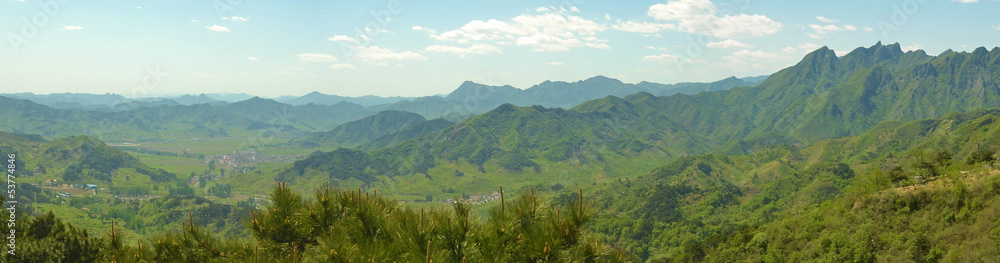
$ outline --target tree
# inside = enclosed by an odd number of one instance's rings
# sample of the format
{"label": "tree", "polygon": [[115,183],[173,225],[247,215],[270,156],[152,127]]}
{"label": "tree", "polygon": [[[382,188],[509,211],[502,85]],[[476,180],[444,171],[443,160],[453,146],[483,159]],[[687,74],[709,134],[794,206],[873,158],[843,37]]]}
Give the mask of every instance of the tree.
{"label": "tree", "polygon": [[894,166],[893,168],[889,170],[889,176],[893,183],[908,179],[908,177],[907,173],[903,170],[901,166]]}
{"label": "tree", "polygon": [[269,250],[284,254],[291,254],[295,251],[304,251],[306,244],[315,243],[315,236],[308,235],[309,231],[305,222],[301,220],[303,204],[302,197],[290,190],[285,183],[279,183],[272,192],[270,196],[273,203],[267,206],[266,213],[253,214],[249,225],[252,232],[258,239],[265,240],[275,245]]}
{"label": "tree", "polygon": [[216,169],[216,160],[213,159],[209,161],[208,166],[209,164],[209,169],[210,173],[214,173]]}
{"label": "tree", "polygon": [[981,149],[975,152],[966,159],[967,164],[971,165],[984,162],[989,163],[994,161],[993,157],[995,153],[994,151],[986,149]]}

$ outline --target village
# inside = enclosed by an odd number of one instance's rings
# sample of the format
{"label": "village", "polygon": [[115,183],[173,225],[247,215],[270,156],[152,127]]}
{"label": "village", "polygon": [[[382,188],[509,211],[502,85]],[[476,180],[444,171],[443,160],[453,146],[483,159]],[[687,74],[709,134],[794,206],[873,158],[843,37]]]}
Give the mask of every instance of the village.
{"label": "village", "polygon": [[482,195],[469,195],[468,199],[463,200],[459,199],[460,200],[452,199],[446,199],[440,202],[448,203],[451,204],[451,203],[462,202],[466,204],[476,205],[488,203],[495,201],[501,200],[501,195],[498,191],[491,192],[493,193]]}
{"label": "village", "polygon": [[290,163],[300,159],[304,156],[298,155],[266,155],[260,154],[251,150],[249,151],[233,151],[232,154],[221,154],[209,157],[209,158],[217,161],[219,165],[232,166],[230,167],[253,166],[259,163],[271,162],[278,163]]}

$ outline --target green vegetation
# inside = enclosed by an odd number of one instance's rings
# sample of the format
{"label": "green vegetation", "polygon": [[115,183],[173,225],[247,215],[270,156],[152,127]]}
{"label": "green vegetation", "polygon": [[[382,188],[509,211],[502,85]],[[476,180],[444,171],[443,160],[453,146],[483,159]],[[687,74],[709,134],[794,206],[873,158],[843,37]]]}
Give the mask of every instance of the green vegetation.
{"label": "green vegetation", "polygon": [[145,165],[138,159],[126,153],[108,146],[100,140],[86,136],[77,136],[59,139],[51,141],[46,141],[39,136],[27,136],[0,132],[0,149],[7,153],[15,153],[18,157],[20,173],[38,178],[55,178],[67,183],[79,184],[84,183],[98,184],[124,180],[133,181],[172,182],[177,176],[161,169],[155,169]]}
{"label": "green vegetation", "polygon": [[[146,217],[133,216],[128,210],[112,210],[109,215],[119,219],[103,237],[96,237],[63,222],[51,213],[42,216],[22,218],[12,231],[30,234],[18,238],[18,254],[1,257],[5,262],[116,261],[192,262],[221,261],[229,262],[320,261],[352,262],[385,259],[431,262],[501,261],[616,262],[631,261],[630,257],[603,244],[586,233],[585,226],[592,219],[593,208],[581,198],[572,205],[554,208],[540,196],[527,192],[493,209],[488,217],[481,221],[472,217],[464,204],[456,203],[452,209],[420,210],[399,208],[395,202],[369,193],[323,189],[316,191],[314,198],[305,199],[279,183],[270,196],[273,203],[247,219],[246,223],[253,235],[254,240],[222,239],[210,233],[201,217],[214,211],[190,211],[186,222],[178,229],[147,241],[139,240],[135,246],[128,245],[119,231],[124,221],[129,225],[141,224]],[[11,231],[5,224],[0,231]]]}
{"label": "green vegetation", "polygon": [[427,121],[424,117],[414,113],[399,111],[383,111],[374,115],[346,123],[337,127],[330,131],[316,134],[306,137],[299,142],[302,146],[310,148],[317,147],[329,148],[344,147],[352,148],[372,141],[380,137],[391,134]]}
{"label": "green vegetation", "polygon": [[[968,255],[993,255],[996,247],[972,245],[964,237],[981,237],[978,242],[992,242],[988,234],[994,225],[993,208],[987,204],[1000,192],[991,192],[990,180],[1000,180],[992,149],[1000,146],[1000,133],[990,132],[1000,128],[993,120],[1000,116],[995,109],[961,114],[951,114],[947,118],[884,125],[859,136],[825,140],[803,149],[786,146],[767,148],[743,156],[707,155],[681,158],[642,177],[613,183],[598,193],[597,206],[601,208],[592,230],[605,240],[644,259],[656,261],[705,261],[728,262],[749,259],[756,261],[885,261],[947,259],[966,262]],[[909,248],[907,242],[922,242],[923,248]],[[984,231],[966,234],[973,225]],[[956,226],[959,213],[965,226]]]}
{"label": "green vegetation", "polygon": [[[0,132],[0,152],[18,153],[20,231],[24,232],[24,255],[52,261],[285,261],[516,261],[647,261],[651,262],[814,261],[845,262],[900,261],[996,261],[1000,245],[997,155],[1000,144],[1000,73],[1000,48],[930,56],[922,51],[902,52],[898,44],[878,44],[838,57],[826,46],[752,87],[729,88],[744,81],[735,78],[708,85],[692,84],[669,91],[650,83],[628,84],[600,76],[576,83],[546,82],[527,90],[466,83],[450,95],[363,106],[348,103],[289,105],[257,98],[240,102],[140,107],[123,112],[57,110],[26,101],[0,98],[13,107],[0,109],[0,130],[42,132],[42,136]],[[510,200],[493,193],[500,186],[518,190],[520,197]],[[306,156],[301,159],[260,158],[259,152]],[[480,98],[473,109],[454,108],[463,98]],[[94,137],[77,135],[96,129],[118,149]],[[614,94],[585,102],[566,95]],[[217,156],[254,148],[255,154]],[[125,116],[104,126],[94,120]],[[528,100],[560,108],[521,105]],[[714,91],[697,93],[682,91],[683,87]]]}

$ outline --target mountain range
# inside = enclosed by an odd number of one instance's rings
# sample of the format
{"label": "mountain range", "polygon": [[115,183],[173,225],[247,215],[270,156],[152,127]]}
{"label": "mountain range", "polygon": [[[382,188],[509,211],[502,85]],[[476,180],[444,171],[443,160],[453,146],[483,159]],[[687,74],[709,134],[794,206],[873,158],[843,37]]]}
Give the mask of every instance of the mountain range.
{"label": "mountain range", "polygon": [[[938,56],[931,56],[922,51],[902,52],[898,44],[884,45],[878,43],[868,48],[859,48],[840,58],[826,46],[810,53],[797,64],[773,74],[759,85],[709,92],[663,96],[642,92],[620,98],[613,96],[587,101],[568,109],[505,104],[418,139],[372,152],[372,156],[363,158],[374,167],[383,167],[391,163],[415,163],[404,159],[416,159],[421,172],[438,165],[470,164],[485,172],[530,173],[546,168],[539,163],[594,162],[615,156],[633,159],[649,158],[667,161],[684,156],[712,153],[729,154],[747,154],[762,148],[781,145],[806,146],[825,139],[859,135],[885,121],[911,121],[928,118],[939,118],[950,112],[964,112],[1000,106],[1000,47],[989,51],[982,47],[970,53],[947,52]],[[576,83],[581,87],[603,85],[612,87],[620,82],[598,77]],[[490,87],[467,83],[452,95],[459,96]],[[364,152],[333,151],[325,155],[351,154],[352,158],[365,156]],[[375,169],[376,175],[397,176],[393,171]],[[497,94],[512,93],[514,88],[495,89]],[[306,167],[293,174],[307,174]]]}
{"label": "mountain range", "polygon": [[[299,98],[284,97],[277,100],[254,97],[236,102],[226,102],[219,99],[241,98],[244,94],[211,94],[187,95],[171,98],[152,98],[140,100],[129,100],[118,95],[62,94],[37,95],[26,93],[0,95],[3,105],[13,105],[3,110],[5,122],[0,125],[2,131],[38,134],[51,138],[83,134],[119,141],[151,140],[177,138],[224,137],[230,134],[252,133],[267,128],[270,133],[289,132],[281,137],[293,137],[315,132],[327,132],[342,124],[384,111],[409,111],[431,119],[449,117],[450,121],[457,121],[492,109],[505,103],[528,106],[541,105],[548,107],[570,107],[585,100],[612,95],[628,94],[637,90],[648,90],[662,93],[728,89],[737,86],[755,84],[734,78],[711,83],[686,83],[667,85],[644,82],[637,84],[627,84],[601,76],[573,83],[559,82],[546,82],[523,91],[509,86],[497,87],[467,82],[446,97],[432,96],[406,100],[400,97],[384,98],[370,96],[346,99],[342,97],[311,93]],[[30,122],[33,118],[44,117],[45,122]],[[480,90],[496,90],[499,92],[483,94]],[[391,101],[395,103],[371,105]]]}

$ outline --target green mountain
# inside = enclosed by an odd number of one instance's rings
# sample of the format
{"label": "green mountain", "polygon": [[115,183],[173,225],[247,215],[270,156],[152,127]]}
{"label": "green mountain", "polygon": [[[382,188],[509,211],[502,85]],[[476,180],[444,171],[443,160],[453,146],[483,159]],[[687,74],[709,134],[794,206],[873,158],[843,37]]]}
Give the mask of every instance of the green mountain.
{"label": "green mountain", "polygon": [[[982,70],[998,70],[996,61],[1000,48],[996,52],[948,53],[941,57],[928,56],[923,52],[902,52],[897,44],[884,46],[880,43],[868,48],[860,48],[840,58],[825,47],[808,54],[801,62],[772,75],[760,85],[687,95],[658,96],[643,92],[620,98],[611,96],[582,103],[570,109],[550,108],[539,106],[526,107],[504,104],[488,112],[464,120],[435,133],[387,148],[370,147],[373,167],[400,165],[416,169],[373,169],[367,174],[383,180],[420,173],[429,178],[449,178],[429,184],[454,184],[452,175],[469,173],[468,165],[494,182],[505,176],[522,176],[551,173],[551,169],[566,169],[565,165],[593,163],[602,168],[600,172],[619,176],[639,170],[655,168],[655,163],[668,162],[683,156],[707,154],[746,154],[784,145],[804,147],[825,139],[859,135],[885,121],[910,121],[930,117],[942,117],[949,111],[970,111],[989,105],[997,95],[995,82],[985,82],[981,85],[967,81],[934,85],[952,92],[918,93],[927,88],[920,84],[930,80],[916,75],[946,72],[941,61],[950,61],[955,75],[962,76]],[[304,165],[294,175],[331,174],[326,166]],[[580,83],[591,83],[597,86],[613,86],[621,82],[604,78],[593,78]],[[489,87],[466,82],[468,92]],[[509,87],[495,90],[501,94],[516,93],[516,89]],[[964,92],[979,92],[986,95],[969,99]],[[938,73],[936,83],[954,78]],[[586,167],[577,177],[597,171]],[[995,76],[977,73],[980,79]],[[469,181],[468,185],[482,185]],[[365,184],[376,181],[362,180]]]}
{"label": "green mountain", "polygon": [[147,166],[134,157],[126,153],[108,146],[103,142],[95,138],[86,136],[78,136],[63,138],[51,141],[46,141],[38,135],[28,135],[0,132],[0,150],[6,153],[15,153],[20,164],[18,172],[30,176],[40,176],[59,180],[68,183],[110,184],[113,178],[127,178],[133,180],[159,182],[170,182],[176,179],[175,175],[160,169],[154,169]]}
{"label": "green mountain", "polygon": [[397,132],[381,136],[360,146],[359,149],[369,150],[373,150],[385,148],[401,144],[412,139],[422,138],[431,134],[437,133],[453,125],[453,122],[441,118],[417,123],[401,129]]}
{"label": "green mountain", "polygon": [[[592,229],[610,242],[614,242],[641,257],[679,260],[706,259],[713,261],[733,261],[742,253],[780,254],[784,260],[800,261],[833,256],[857,256],[863,253],[899,255],[883,245],[890,240],[875,241],[881,246],[863,247],[864,252],[847,243],[838,243],[845,249],[829,251],[830,247],[808,247],[809,252],[798,253],[803,247],[791,248],[751,247],[750,239],[757,239],[755,231],[766,232],[764,241],[788,245],[795,242],[825,242],[820,237],[832,234],[805,230],[802,236],[790,235],[791,239],[778,238],[784,225],[809,225],[810,216],[838,214],[848,218],[859,218],[872,215],[893,220],[916,220],[913,216],[927,216],[926,212],[902,212],[896,214],[877,211],[853,211],[851,206],[897,195],[897,187],[935,188],[945,181],[952,184],[982,180],[978,177],[966,177],[971,171],[984,168],[988,178],[992,169],[979,163],[995,161],[995,153],[1000,147],[1000,110],[992,109],[949,115],[945,118],[906,122],[888,122],[859,136],[824,140],[802,149],[785,146],[764,148],[747,155],[705,155],[680,158],[644,176],[612,183],[599,192],[598,205],[606,207]],[[962,208],[946,201],[924,199],[922,206],[937,207],[931,215],[940,215],[943,207],[953,207],[956,214]],[[968,224],[992,224],[992,220],[975,219],[975,210],[963,216]],[[935,234],[941,248],[958,246],[947,244],[947,235]],[[985,196],[971,197],[968,202],[986,202],[1000,191]],[[924,226],[939,229],[950,228],[950,224],[937,221]],[[892,225],[877,224],[873,227],[895,229]],[[839,229],[827,228],[836,233],[851,233]],[[919,255],[924,258],[930,245]],[[730,239],[746,238],[741,243]],[[965,252],[955,251],[954,258]],[[823,220],[843,224],[840,220]],[[930,190],[929,195],[941,195]]]}
{"label": "green mountain", "polygon": [[427,121],[424,117],[414,113],[391,110],[377,113],[374,115],[346,123],[339,126],[330,131],[311,135],[300,140],[299,144],[306,147],[345,147],[352,148],[370,142],[383,136],[389,135]]}

